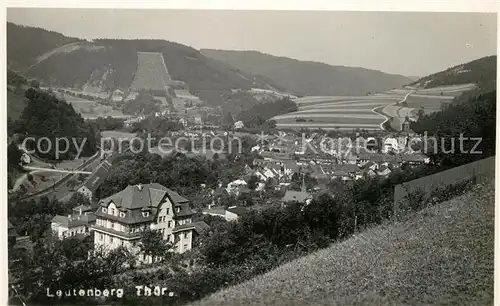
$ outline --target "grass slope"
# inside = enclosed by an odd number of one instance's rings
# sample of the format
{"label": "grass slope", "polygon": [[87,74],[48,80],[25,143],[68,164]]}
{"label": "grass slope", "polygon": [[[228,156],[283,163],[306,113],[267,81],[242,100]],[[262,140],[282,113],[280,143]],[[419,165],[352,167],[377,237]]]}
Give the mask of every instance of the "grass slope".
{"label": "grass slope", "polygon": [[491,305],[493,301],[494,231],[494,183],[484,185],[477,185],[474,191],[411,215],[406,221],[375,227],[343,242],[294,261],[242,284],[220,291],[194,305],[383,305]]}
{"label": "grass slope", "polygon": [[263,76],[274,81],[278,86],[289,92],[305,96],[310,95],[365,95],[369,92],[379,92],[400,87],[405,84],[412,82],[409,78],[399,75],[392,75],[378,71],[355,67],[333,66],[318,62],[302,61],[284,57],[278,57],[254,51],[237,51],[201,49],[202,54],[225,63],[247,73],[258,76]]}

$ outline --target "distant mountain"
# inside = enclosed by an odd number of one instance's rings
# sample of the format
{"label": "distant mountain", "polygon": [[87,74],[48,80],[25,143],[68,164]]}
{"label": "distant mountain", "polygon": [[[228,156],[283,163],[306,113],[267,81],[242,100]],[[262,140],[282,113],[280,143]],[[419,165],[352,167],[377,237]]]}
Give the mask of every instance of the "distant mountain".
{"label": "distant mountain", "polygon": [[126,90],[130,87],[137,69],[137,52],[158,52],[162,54],[169,73],[173,80],[183,81],[191,93],[198,95],[204,100],[213,105],[221,105],[224,94],[230,93],[232,89],[245,89],[258,88],[275,89],[270,79],[255,77],[214,59],[203,56],[198,50],[177,43],[161,40],[129,40],[99,39],[91,42],[75,38],[66,37],[59,33],[48,31],[38,28],[26,27],[8,23],[7,32],[7,59],[9,67],[28,77],[39,79],[43,85],[79,88],[90,87],[102,91],[110,92],[116,89]]}
{"label": "distant mountain", "polygon": [[411,79],[409,80],[416,81],[418,80],[422,77],[416,76],[406,76],[406,78]]}
{"label": "distant mountain", "polygon": [[461,64],[433,74],[421,78],[410,84],[412,86],[430,88],[440,86],[474,83],[480,87],[492,86],[491,85],[496,84],[496,63],[497,59],[496,55],[481,58],[467,63]]}
{"label": "distant mountain", "polygon": [[333,66],[318,62],[302,61],[284,57],[279,57],[255,51],[236,51],[201,49],[202,54],[225,63],[247,73],[258,76],[263,76],[274,81],[280,88],[298,95],[364,95],[368,93],[379,92],[399,87],[413,81],[409,78],[399,75],[393,75],[374,70],[355,67]]}

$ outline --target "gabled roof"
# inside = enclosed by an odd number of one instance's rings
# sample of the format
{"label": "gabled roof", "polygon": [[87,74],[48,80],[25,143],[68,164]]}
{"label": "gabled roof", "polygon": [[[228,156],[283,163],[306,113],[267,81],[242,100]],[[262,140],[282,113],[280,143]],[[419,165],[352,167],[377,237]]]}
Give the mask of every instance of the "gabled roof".
{"label": "gabled roof", "polygon": [[86,187],[93,193],[94,193],[102,182],[106,179],[110,172],[111,165],[109,161],[110,160],[105,160],[105,161],[101,163],[97,169],[87,180],[84,185]]}
{"label": "gabled roof", "polygon": [[283,198],[282,199],[283,202],[304,202],[308,199],[312,197],[308,192],[302,191],[287,190]]}
{"label": "gabled roof", "polygon": [[96,218],[94,214],[91,214],[87,215],[77,216],[69,218],[66,216],[57,215],[53,217],[52,222],[52,223],[56,223],[69,229],[70,228],[86,225],[88,225],[96,220]]}
{"label": "gabled roof", "polygon": [[80,212],[80,210],[83,212],[87,212],[92,210],[92,207],[88,205],[80,205],[76,207],[75,207],[72,209],[74,213]]}
{"label": "gabled roof", "polygon": [[208,224],[203,221],[201,221],[193,223],[195,232],[199,235],[211,228],[210,227]]}
{"label": "gabled roof", "polygon": [[241,216],[246,214],[250,211],[247,208],[239,206],[235,206],[237,207],[231,207],[226,210],[239,216]]}
{"label": "gabled roof", "polygon": [[[119,210],[126,213],[124,217],[118,217],[103,213],[101,209],[96,210],[96,215],[122,222],[129,224],[147,222],[154,219],[158,211],[158,207],[164,202],[165,198],[169,198],[174,208],[174,217],[180,217],[192,215],[193,213],[189,206],[189,201],[175,192],[157,183],[128,186],[123,190],[109,197],[99,201],[101,207],[107,207],[112,202],[116,205]],[[142,213],[143,209],[149,209],[151,212],[146,218]]]}
{"label": "gabled roof", "polygon": [[218,215],[225,216],[226,210],[222,207],[212,207],[214,208],[207,209],[203,209],[202,212],[204,214],[213,214]]}

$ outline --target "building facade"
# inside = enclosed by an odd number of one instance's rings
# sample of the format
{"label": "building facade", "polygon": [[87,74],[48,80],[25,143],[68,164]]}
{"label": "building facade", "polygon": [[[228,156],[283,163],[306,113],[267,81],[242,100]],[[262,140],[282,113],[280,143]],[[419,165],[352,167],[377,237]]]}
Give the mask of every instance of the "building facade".
{"label": "building facade", "polygon": [[189,206],[188,200],[171,190],[157,183],[150,184],[129,186],[123,190],[99,202],[99,206],[95,214],[97,219],[94,228],[94,245],[109,249],[113,249],[123,246],[139,256],[140,261],[150,262],[153,260],[139,253],[139,244],[141,240],[143,230],[147,228],[161,232],[163,239],[172,244],[172,252],[182,253],[191,249],[192,245],[193,233],[196,227],[191,222],[192,212]]}

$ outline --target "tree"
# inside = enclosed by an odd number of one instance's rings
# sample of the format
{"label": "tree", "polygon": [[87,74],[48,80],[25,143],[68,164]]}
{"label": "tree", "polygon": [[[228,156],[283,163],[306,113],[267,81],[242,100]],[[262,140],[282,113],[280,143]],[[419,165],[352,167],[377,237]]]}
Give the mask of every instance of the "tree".
{"label": "tree", "polygon": [[256,175],[252,175],[249,180],[247,184],[247,187],[251,190],[255,190],[257,188],[259,180],[257,176]]}
{"label": "tree", "polygon": [[31,80],[30,82],[30,86],[34,88],[38,88],[37,89],[40,87],[40,83],[36,80]]}
{"label": "tree", "polygon": [[160,231],[149,229],[151,228],[147,228],[143,231],[139,247],[142,253],[147,256],[151,256],[153,262],[156,262],[156,258],[164,258],[167,254],[168,250],[172,247],[170,243],[163,239],[163,235]]}

